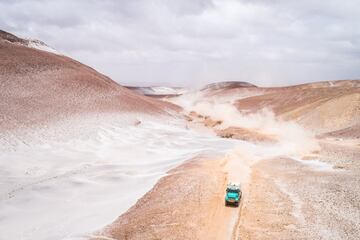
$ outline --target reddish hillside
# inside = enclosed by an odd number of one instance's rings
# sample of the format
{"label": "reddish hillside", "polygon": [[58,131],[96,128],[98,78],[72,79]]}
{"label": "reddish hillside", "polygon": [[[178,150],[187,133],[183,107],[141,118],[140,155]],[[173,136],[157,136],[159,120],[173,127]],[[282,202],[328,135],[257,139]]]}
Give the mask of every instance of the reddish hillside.
{"label": "reddish hillside", "polygon": [[159,114],[166,113],[166,108],[174,108],[170,104],[139,95],[119,85],[107,77],[99,73],[93,69],[65,56],[55,54],[27,47],[23,40],[11,34],[1,31],[0,36],[0,116],[0,130],[10,130],[42,124],[49,121],[66,119],[70,116],[84,113],[123,112],[140,112],[152,114]]}
{"label": "reddish hillside", "polygon": [[336,131],[357,125],[360,121],[360,81],[337,81],[335,82],[324,82],[300,85],[291,87],[275,88],[267,89],[264,94],[243,99],[237,101],[236,106],[242,110],[253,110],[266,107],[272,109],[277,116],[287,120],[294,120],[306,127],[320,133]]}
{"label": "reddish hillside", "polygon": [[209,84],[202,88],[201,91],[206,97],[219,96],[223,97],[230,96],[241,96],[241,98],[251,96],[257,95],[263,93],[263,92],[262,88],[259,88],[251,83],[245,82],[227,81],[229,82],[221,82]]}
{"label": "reddish hillside", "polygon": [[[286,120],[293,120],[299,123],[305,127],[313,130],[318,133],[329,133],[334,132],[334,134],[344,136],[350,135],[351,129],[358,129],[360,121],[360,80],[344,80],[342,81],[329,81],[310,83],[286,87],[268,88],[263,88],[241,83],[237,84],[215,84],[216,87],[206,88],[204,92],[206,97],[225,97],[236,100],[235,105],[238,109],[244,112],[255,112],[266,107],[274,112],[276,116]],[[356,136],[360,136],[358,132]]]}

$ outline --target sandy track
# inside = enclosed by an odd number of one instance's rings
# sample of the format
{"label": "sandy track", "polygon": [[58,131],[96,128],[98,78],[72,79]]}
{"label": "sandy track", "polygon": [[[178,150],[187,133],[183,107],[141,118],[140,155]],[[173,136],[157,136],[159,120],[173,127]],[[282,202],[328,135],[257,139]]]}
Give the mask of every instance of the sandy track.
{"label": "sandy track", "polygon": [[163,178],[157,183],[155,187],[142,198],[135,205],[108,227],[94,239],[106,239],[103,237],[109,237],[115,239],[231,239],[239,212],[239,208],[229,207],[224,207],[224,191],[227,181],[227,174],[224,170],[227,159],[211,159],[202,157],[188,162],[169,172],[169,175]]}

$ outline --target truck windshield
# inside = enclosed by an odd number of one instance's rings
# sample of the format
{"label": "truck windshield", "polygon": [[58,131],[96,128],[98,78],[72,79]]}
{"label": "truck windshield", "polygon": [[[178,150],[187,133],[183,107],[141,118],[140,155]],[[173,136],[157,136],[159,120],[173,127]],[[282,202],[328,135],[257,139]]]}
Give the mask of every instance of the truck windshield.
{"label": "truck windshield", "polygon": [[236,190],[227,190],[228,193],[238,193],[240,191]]}

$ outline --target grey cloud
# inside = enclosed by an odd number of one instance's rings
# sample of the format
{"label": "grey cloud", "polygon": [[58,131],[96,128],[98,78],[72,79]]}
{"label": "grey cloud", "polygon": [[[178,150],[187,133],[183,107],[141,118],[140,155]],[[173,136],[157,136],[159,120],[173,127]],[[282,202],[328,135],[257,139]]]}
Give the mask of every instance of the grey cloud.
{"label": "grey cloud", "polygon": [[186,0],[182,1],[160,0],[124,0],[84,1],[19,0],[21,1],[0,1],[0,7],[3,13],[0,17],[0,27],[25,37],[39,38],[59,50],[101,71],[120,83],[139,85],[167,84],[185,86],[195,85],[199,86],[212,81],[235,80],[249,81],[263,86],[290,84],[318,80],[360,78],[360,48],[360,8],[356,0],[343,1],[337,0],[322,1],[268,0]]}

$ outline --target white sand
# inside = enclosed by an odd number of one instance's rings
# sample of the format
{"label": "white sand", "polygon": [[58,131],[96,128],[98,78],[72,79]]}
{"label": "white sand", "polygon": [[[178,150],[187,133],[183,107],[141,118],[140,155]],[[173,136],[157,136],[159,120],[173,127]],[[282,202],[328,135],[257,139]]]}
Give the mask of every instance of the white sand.
{"label": "white sand", "polygon": [[80,139],[67,142],[59,142],[53,141],[43,145],[18,147],[15,151],[1,152],[0,159],[0,238],[11,239],[66,239],[81,238],[97,229],[101,228],[112,221],[131,206],[145,193],[170,169],[184,161],[204,152],[224,152],[233,147],[234,141],[226,139],[221,139],[205,133],[197,133],[192,130],[187,130],[182,124],[162,124],[152,121],[144,121],[140,125],[123,127],[115,122],[101,126],[96,129],[97,134],[90,136],[88,140]]}

